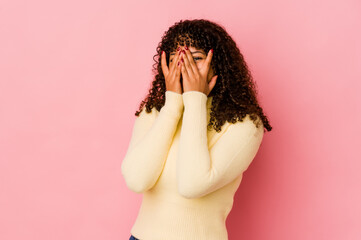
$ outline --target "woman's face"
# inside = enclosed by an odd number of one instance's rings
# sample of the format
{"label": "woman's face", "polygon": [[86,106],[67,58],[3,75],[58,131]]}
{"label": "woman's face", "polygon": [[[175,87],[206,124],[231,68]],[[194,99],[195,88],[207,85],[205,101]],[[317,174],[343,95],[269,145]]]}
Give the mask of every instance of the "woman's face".
{"label": "woman's face", "polygon": [[[190,46],[188,46],[188,48],[190,51],[193,57],[193,60],[196,65],[198,68],[199,69],[202,67],[205,62],[207,55],[203,50]],[[207,78],[208,83],[214,75],[214,72],[212,68],[210,67]],[[177,52],[171,52],[170,55],[169,62],[171,63],[176,53]],[[184,46],[182,46],[178,45],[177,48],[180,47],[181,47],[182,51],[184,49],[185,51]]]}

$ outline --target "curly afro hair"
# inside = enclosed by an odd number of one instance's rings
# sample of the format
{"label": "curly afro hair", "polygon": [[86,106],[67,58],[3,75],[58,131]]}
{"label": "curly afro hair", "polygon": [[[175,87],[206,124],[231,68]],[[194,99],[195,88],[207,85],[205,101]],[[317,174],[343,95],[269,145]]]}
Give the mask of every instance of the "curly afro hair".
{"label": "curly afro hair", "polygon": [[210,49],[214,49],[211,66],[214,70],[214,74],[218,76],[216,83],[212,90],[208,96],[212,96],[212,103],[209,122],[207,126],[209,130],[213,127],[217,132],[221,131],[222,126],[226,121],[233,123],[240,121],[248,114],[258,128],[260,118],[264,127],[270,132],[272,128],[257,100],[257,91],[250,72],[244,58],[233,39],[229,35],[221,25],[204,19],[197,19],[193,20],[181,20],[169,28],[164,34],[157,48],[157,54],[153,56],[154,63],[152,71],[155,76],[154,80],[147,96],[140,104],[139,109],[135,114],[138,117],[145,104],[146,110],[149,113],[154,106],[159,112],[165,103],[165,94],[166,90],[165,79],[161,65],[161,53],[164,49],[168,65],[170,53],[176,50],[177,46],[192,46],[207,53]]}

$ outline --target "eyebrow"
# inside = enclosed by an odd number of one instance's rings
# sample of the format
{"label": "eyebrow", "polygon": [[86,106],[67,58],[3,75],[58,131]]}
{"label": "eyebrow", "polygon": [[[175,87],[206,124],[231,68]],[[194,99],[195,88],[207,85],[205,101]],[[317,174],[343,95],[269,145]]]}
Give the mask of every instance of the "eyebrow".
{"label": "eyebrow", "polygon": [[[203,51],[198,50],[190,53],[193,54],[200,53],[204,55],[205,55]],[[171,53],[169,54],[171,55],[175,55],[175,53],[173,52]]]}

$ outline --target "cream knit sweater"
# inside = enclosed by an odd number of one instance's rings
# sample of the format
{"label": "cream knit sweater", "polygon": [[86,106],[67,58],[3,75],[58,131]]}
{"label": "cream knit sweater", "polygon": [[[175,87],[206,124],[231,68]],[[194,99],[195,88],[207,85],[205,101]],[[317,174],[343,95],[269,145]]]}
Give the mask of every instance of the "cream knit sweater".
{"label": "cream knit sweater", "polygon": [[264,133],[263,123],[257,129],[248,114],[242,122],[230,123],[226,122],[222,127],[222,131],[218,133],[213,129],[207,130],[212,99],[200,91],[189,91],[182,94],[166,90],[165,97],[165,105],[158,112],[154,107],[151,113],[145,113],[145,107],[135,121],[131,138],[128,149],[121,166],[121,171],[127,186],[131,191],[143,194],[142,203],[139,210],[137,218],[130,232],[137,238],[141,240],[227,240],[226,219],[233,205],[234,195],[241,182],[243,173],[248,167],[258,152]]}

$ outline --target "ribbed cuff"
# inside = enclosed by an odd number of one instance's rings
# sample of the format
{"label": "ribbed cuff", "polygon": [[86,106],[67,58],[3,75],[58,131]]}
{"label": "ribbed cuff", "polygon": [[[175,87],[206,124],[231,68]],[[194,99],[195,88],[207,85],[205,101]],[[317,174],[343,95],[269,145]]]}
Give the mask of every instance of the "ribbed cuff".
{"label": "ribbed cuff", "polygon": [[202,92],[196,91],[188,91],[182,94],[183,98],[184,107],[188,110],[193,109],[197,110],[203,107],[206,107],[208,98],[207,95]]}
{"label": "ribbed cuff", "polygon": [[176,118],[180,118],[181,114],[182,116],[183,108],[184,108],[182,94],[177,93],[172,91],[167,90],[165,93],[165,103],[161,110],[162,112],[162,110],[166,112]]}

